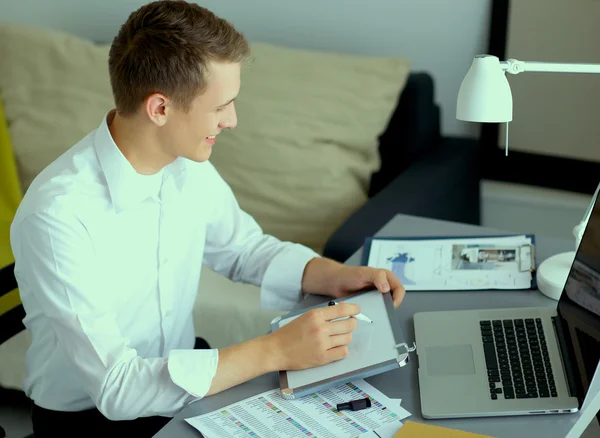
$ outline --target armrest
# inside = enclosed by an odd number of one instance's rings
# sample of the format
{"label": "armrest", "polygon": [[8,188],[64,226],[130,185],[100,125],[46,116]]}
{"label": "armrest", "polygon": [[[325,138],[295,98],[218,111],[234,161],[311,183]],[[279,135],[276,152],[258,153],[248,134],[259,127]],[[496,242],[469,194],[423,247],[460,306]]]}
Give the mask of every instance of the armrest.
{"label": "armrest", "polygon": [[432,76],[425,72],[419,73],[410,73],[397,105],[384,133],[379,138],[379,152],[381,159],[381,166],[379,171],[372,176],[369,191],[369,197],[373,196],[389,184],[414,161],[428,153],[430,149],[439,143],[441,137],[440,132],[440,109],[434,101],[434,82]]}
{"label": "armrest", "polygon": [[371,199],[340,226],[327,242],[323,255],[330,258],[343,262],[362,246],[366,237],[372,236],[395,215],[399,213],[451,221],[475,224],[480,224],[480,166],[478,141],[469,139],[445,138],[426,155],[414,162],[392,182]]}

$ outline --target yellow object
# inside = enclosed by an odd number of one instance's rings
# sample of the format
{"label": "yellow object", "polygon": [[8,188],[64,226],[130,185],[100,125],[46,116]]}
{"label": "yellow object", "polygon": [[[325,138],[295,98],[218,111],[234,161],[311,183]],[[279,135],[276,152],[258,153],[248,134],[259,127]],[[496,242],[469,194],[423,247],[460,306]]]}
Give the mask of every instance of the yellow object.
{"label": "yellow object", "polygon": [[6,266],[14,261],[10,245],[9,232],[10,226],[22,197],[22,193],[15,159],[2,104],[0,100],[0,267]]}
{"label": "yellow object", "polygon": [[21,304],[21,302],[19,294],[18,289],[13,289],[12,291],[0,296],[0,315],[4,314]]}
{"label": "yellow object", "polygon": [[477,434],[426,424],[409,421],[406,421],[394,436],[394,438],[493,438],[489,436]]}
{"label": "yellow object", "polygon": [[[22,197],[22,193],[15,159],[1,100],[0,101],[0,268],[4,267],[14,262],[14,258],[12,252],[10,242],[10,226]],[[8,293],[0,294],[0,316],[15,308],[21,304],[18,289],[14,289]]]}

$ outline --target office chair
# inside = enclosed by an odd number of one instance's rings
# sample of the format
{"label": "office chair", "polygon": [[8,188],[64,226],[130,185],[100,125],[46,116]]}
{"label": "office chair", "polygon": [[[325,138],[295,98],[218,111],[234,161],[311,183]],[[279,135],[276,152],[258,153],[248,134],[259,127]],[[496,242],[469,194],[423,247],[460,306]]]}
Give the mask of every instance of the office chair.
{"label": "office chair", "polygon": [[[16,279],[14,275],[14,263],[0,268],[0,345],[25,329],[22,321],[25,316],[25,312],[20,300],[17,285]],[[4,438],[6,434],[5,430],[0,425],[0,438]],[[33,438],[33,435],[28,436]]]}
{"label": "office chair", "polygon": [[22,321],[25,316],[25,312],[20,300],[17,286],[17,282],[14,273],[14,263],[0,269],[0,345],[25,329]]}

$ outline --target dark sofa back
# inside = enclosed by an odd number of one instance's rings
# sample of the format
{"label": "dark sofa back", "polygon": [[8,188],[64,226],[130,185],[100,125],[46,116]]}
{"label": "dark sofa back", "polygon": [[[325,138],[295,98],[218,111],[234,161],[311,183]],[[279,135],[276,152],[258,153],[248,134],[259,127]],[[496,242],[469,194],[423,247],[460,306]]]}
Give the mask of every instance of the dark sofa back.
{"label": "dark sofa back", "polygon": [[433,79],[427,72],[410,73],[406,84],[399,98],[398,103],[385,131],[379,137],[380,144],[379,149],[382,164],[380,170],[372,176],[369,197],[373,196],[393,180],[399,174],[409,166],[412,161],[426,153],[440,138],[440,109],[434,101],[434,84]]}

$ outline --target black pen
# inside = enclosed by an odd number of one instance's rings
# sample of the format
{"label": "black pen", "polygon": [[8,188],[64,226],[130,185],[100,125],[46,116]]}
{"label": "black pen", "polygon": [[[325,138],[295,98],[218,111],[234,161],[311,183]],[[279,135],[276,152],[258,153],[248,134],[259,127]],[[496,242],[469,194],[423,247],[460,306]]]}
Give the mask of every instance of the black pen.
{"label": "black pen", "polygon": [[365,409],[371,407],[371,402],[370,398],[365,398],[354,400],[349,402],[337,404],[337,411],[346,410],[350,410],[355,411]]}

